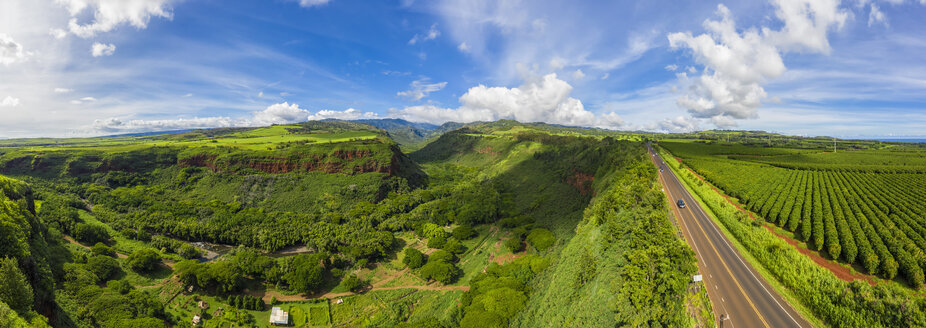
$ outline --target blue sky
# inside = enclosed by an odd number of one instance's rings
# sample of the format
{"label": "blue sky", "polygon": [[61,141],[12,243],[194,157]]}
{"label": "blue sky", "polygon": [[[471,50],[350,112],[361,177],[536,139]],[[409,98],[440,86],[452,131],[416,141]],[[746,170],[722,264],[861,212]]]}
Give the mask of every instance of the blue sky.
{"label": "blue sky", "polygon": [[789,134],[851,137],[926,136],[926,49],[926,0],[884,1],[787,0],[719,2],[687,1],[583,1],[445,0],[422,1],[280,0],[246,1],[190,0],[4,0],[0,10],[0,137],[76,136],[228,126],[255,126],[327,118],[398,118],[435,123],[506,118],[624,130],[681,131],[720,128],[767,130]]}

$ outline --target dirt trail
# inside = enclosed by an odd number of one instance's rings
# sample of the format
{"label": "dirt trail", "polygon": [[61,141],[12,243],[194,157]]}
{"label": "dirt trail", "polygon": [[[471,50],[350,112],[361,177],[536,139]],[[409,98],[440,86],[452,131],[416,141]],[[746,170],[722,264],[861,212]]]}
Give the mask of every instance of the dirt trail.
{"label": "dirt trail", "polygon": [[[358,294],[352,292],[330,293],[307,295],[284,295],[276,291],[270,291],[258,292],[248,291],[247,294],[256,297],[260,297],[265,301],[269,302],[272,297],[279,301],[298,301],[323,298],[330,299],[354,295]],[[469,291],[470,286],[446,286],[419,285],[415,286],[403,286],[381,287],[375,287],[367,289],[363,292],[388,290],[411,289],[433,291]]]}
{"label": "dirt trail", "polygon": [[[90,249],[91,247],[82,244],[78,242],[69,236],[65,235],[62,235],[65,240],[80,247],[87,249]],[[176,263],[170,260],[162,260],[162,264],[173,270]],[[116,252],[116,256],[121,259],[124,259],[128,257],[128,255],[122,253]]]}
{"label": "dirt trail", "polygon": [[[784,240],[791,245],[801,253],[807,256],[820,266],[829,270],[838,278],[844,281],[851,282],[855,280],[863,280],[874,286],[875,282],[872,276],[861,273],[853,273],[851,269],[844,266],[834,261],[823,258],[820,253],[806,248],[801,247],[799,242],[787,236],[777,233],[774,228],[770,223],[765,223],[763,226],[774,235]],[[756,220],[754,213],[745,209],[738,202],[734,202],[732,197],[726,194],[708,182],[701,176],[689,168],[685,168],[692,174],[710,187],[717,193],[724,197],[730,205],[747,214],[752,220]]]}
{"label": "dirt trail", "polygon": [[[65,235],[62,235],[64,239],[70,243],[74,244],[86,249],[90,249],[91,247],[82,244],[78,242],[69,236]],[[121,254],[123,253],[116,252],[117,257],[120,258],[125,258],[129,257],[125,254]]]}
{"label": "dirt trail", "polygon": [[405,274],[409,269],[406,266],[406,268],[400,271],[398,271],[388,276],[387,277],[372,284],[373,287],[380,287],[385,285],[399,277]]}

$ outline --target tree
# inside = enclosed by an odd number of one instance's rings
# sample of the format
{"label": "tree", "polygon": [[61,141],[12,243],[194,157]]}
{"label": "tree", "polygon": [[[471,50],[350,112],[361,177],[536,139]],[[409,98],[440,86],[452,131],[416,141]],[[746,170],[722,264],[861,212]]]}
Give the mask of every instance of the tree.
{"label": "tree", "polygon": [[436,262],[440,262],[449,263],[454,261],[455,256],[451,253],[447,251],[443,250],[438,250],[431,254],[428,258],[428,263]]}
{"label": "tree", "polygon": [[540,228],[536,228],[531,230],[526,239],[528,243],[538,251],[543,251],[547,249],[552,246],[555,242],[555,237],[552,232],[546,229]]}
{"label": "tree", "polygon": [[461,270],[451,263],[434,261],[429,261],[426,265],[422,266],[419,271],[423,279],[430,279],[438,281],[442,283],[447,284],[454,282],[461,273]]}
{"label": "tree", "polygon": [[97,242],[92,248],[91,246],[91,252],[96,255],[103,255],[112,257],[117,255],[116,254],[115,249],[111,247],[106,245],[101,242]]}
{"label": "tree", "polygon": [[465,248],[460,241],[459,242],[456,238],[450,237],[447,241],[442,248],[442,250],[444,250],[453,254],[460,254],[464,252]]}
{"label": "tree", "polygon": [[160,257],[157,252],[149,249],[143,249],[134,252],[126,259],[126,263],[131,270],[138,272],[149,272],[154,270],[157,266],[158,262],[160,262]]}
{"label": "tree", "polygon": [[436,234],[428,239],[427,246],[430,248],[443,248],[447,241],[445,234]]}
{"label": "tree", "polygon": [[472,227],[468,224],[460,225],[453,229],[452,236],[458,240],[467,240],[475,236],[476,234]]}
{"label": "tree", "polygon": [[93,273],[98,277],[99,281],[106,281],[106,280],[120,270],[119,264],[114,258],[102,255],[94,255],[88,259],[86,266],[87,266],[87,270]]}
{"label": "tree", "polygon": [[360,289],[365,285],[363,281],[359,279],[356,275],[351,274],[343,280],[341,284],[346,288],[352,292],[356,292]]}
{"label": "tree", "polygon": [[184,258],[189,259],[193,259],[198,258],[202,256],[202,252],[197,248],[190,245],[184,243],[178,251],[178,255]]}
{"label": "tree", "polygon": [[302,254],[294,257],[290,266],[291,271],[283,275],[283,280],[294,290],[303,293],[309,293],[318,289],[323,283],[323,271],[318,254]]}
{"label": "tree", "polygon": [[0,260],[0,300],[8,305],[14,310],[20,313],[24,313],[30,310],[33,304],[33,290],[26,277],[19,268],[16,259],[12,258],[4,258]]}
{"label": "tree", "polygon": [[110,238],[109,233],[104,227],[96,225],[91,225],[83,223],[77,223],[74,228],[74,238],[86,244],[94,244],[98,242],[107,242]]}
{"label": "tree", "polygon": [[425,258],[423,253],[416,249],[412,248],[405,248],[404,254],[403,263],[407,265],[409,268],[414,269],[420,268],[425,262]]}
{"label": "tree", "polygon": [[107,282],[107,287],[114,291],[118,292],[120,294],[125,294],[132,290],[133,286],[128,281],[124,280],[111,280]]}
{"label": "tree", "polygon": [[136,239],[142,241],[147,242],[151,240],[151,234],[143,230],[139,230],[136,234]]}
{"label": "tree", "polygon": [[130,228],[125,228],[120,231],[121,234],[127,238],[131,239],[135,239],[137,238],[137,234],[136,231]]}
{"label": "tree", "polygon": [[512,252],[516,252],[520,251],[523,247],[523,239],[517,236],[512,236],[511,238],[507,239],[504,243],[505,246]]}

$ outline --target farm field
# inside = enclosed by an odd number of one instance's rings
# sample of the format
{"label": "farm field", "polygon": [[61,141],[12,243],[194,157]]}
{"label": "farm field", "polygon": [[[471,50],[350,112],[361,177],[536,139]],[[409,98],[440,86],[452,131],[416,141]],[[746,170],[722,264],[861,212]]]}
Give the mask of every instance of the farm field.
{"label": "farm field", "polygon": [[770,148],[714,143],[710,144],[690,142],[686,140],[667,140],[659,143],[705,179],[739,200],[745,207],[769,222],[789,231],[828,258],[859,266],[867,273],[889,279],[899,277],[915,290],[923,287],[926,259],[926,207],[922,201],[926,195],[926,159],[922,152],[901,152],[888,149],[844,150],[834,153],[820,149]]}
{"label": "farm field", "polygon": [[322,143],[372,139],[378,137],[379,133],[371,128],[364,130],[350,130],[342,128],[319,127],[292,125],[274,125],[269,127],[224,129],[201,131],[193,131],[176,134],[145,136],[133,136],[102,138],[38,139],[14,139],[0,140],[0,150],[9,148],[30,151],[89,150],[96,150],[112,152],[122,152],[153,147],[227,147],[243,149],[259,150],[289,142]]}

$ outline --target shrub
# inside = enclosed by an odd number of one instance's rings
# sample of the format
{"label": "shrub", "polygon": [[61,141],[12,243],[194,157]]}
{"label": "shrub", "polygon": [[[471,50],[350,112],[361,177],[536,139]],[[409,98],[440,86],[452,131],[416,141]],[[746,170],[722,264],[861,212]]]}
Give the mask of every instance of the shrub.
{"label": "shrub", "polygon": [[540,228],[536,228],[531,231],[526,238],[527,242],[538,251],[544,251],[553,245],[556,241],[555,237],[552,232],[546,229]]}

